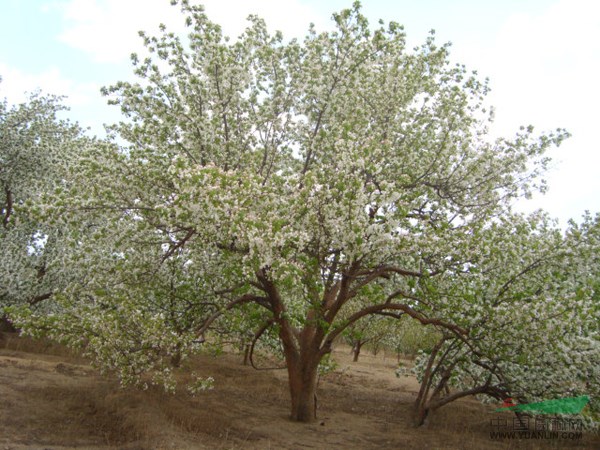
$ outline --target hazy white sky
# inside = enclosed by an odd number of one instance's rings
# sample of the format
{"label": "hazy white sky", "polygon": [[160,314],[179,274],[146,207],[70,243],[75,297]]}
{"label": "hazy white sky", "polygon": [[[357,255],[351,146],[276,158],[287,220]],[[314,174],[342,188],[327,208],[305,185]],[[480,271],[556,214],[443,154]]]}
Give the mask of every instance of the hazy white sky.
{"label": "hazy white sky", "polygon": [[[378,19],[394,20],[405,25],[410,44],[419,45],[433,27],[439,42],[452,41],[452,58],[491,80],[492,92],[488,100],[496,107],[495,134],[512,134],[519,126],[532,124],[539,131],[565,127],[574,135],[558,150],[550,153],[556,163],[547,177],[550,189],[548,194],[519,205],[521,211],[543,207],[564,224],[569,217],[578,219],[585,210],[600,211],[600,142],[594,134],[600,118],[600,1],[593,0],[363,0],[363,10],[374,25]],[[7,97],[10,103],[25,100],[24,92],[40,88],[45,92],[68,95],[66,102],[72,108],[70,116],[97,134],[102,134],[102,124],[119,120],[118,108],[108,106],[99,93],[100,87],[133,77],[129,62],[130,53],[140,48],[139,29],[154,32],[162,21],[174,30],[183,29],[179,8],[170,7],[169,0],[0,0],[0,97]],[[352,1],[330,0],[205,0],[209,18],[223,26],[225,33],[235,37],[243,28],[248,14],[255,13],[263,17],[271,29],[280,29],[288,37],[302,37],[311,21],[320,29],[330,27],[330,13],[350,6]]]}

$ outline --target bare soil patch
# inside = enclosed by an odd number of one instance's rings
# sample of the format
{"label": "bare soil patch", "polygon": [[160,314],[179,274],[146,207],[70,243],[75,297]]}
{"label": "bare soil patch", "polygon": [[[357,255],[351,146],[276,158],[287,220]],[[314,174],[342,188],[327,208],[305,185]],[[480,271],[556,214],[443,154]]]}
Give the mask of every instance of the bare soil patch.
{"label": "bare soil patch", "polygon": [[432,417],[425,428],[411,428],[410,409],[418,388],[417,380],[409,377],[395,378],[396,359],[362,353],[358,362],[353,363],[348,349],[343,347],[335,351],[333,356],[340,366],[338,370],[323,377],[319,385],[319,420],[312,424],[293,423],[288,418],[289,395],[285,371],[257,371],[241,364],[242,355],[228,354],[218,356],[200,355],[188,364],[180,377],[185,378],[193,371],[201,375],[215,377],[215,389],[193,397],[182,387],[173,396],[154,388],[144,391],[120,388],[114,379],[100,375],[85,361],[59,346],[6,335],[0,342],[0,450],[133,449],[394,449],[481,449],[600,448],[598,436],[584,432],[581,440],[511,440],[497,441],[490,438],[490,420],[500,416],[474,399],[464,399],[446,407]]}

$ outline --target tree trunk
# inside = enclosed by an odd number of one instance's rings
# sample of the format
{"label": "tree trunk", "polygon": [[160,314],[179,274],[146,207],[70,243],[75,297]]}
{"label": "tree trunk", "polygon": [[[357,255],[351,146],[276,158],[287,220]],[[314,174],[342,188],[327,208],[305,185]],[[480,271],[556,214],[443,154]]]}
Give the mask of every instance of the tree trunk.
{"label": "tree trunk", "polygon": [[303,354],[294,365],[288,362],[288,369],[289,383],[291,398],[291,419],[300,422],[310,422],[316,420],[317,398],[316,394],[318,361],[315,362],[316,356],[311,355],[307,358]]}
{"label": "tree trunk", "polygon": [[18,331],[17,330],[10,321],[9,321],[7,316],[3,315],[4,316],[0,316],[0,332],[9,332],[13,333]]}
{"label": "tree trunk", "polygon": [[170,362],[172,367],[175,368],[179,368],[181,364],[181,358],[182,360],[181,352],[178,350],[177,352],[172,355],[171,354]]}
{"label": "tree trunk", "polygon": [[361,348],[363,344],[363,343],[359,341],[357,341],[354,346],[353,349],[353,362],[357,362],[360,354]]}
{"label": "tree trunk", "polygon": [[423,404],[417,404],[419,405],[415,405],[415,408],[413,418],[413,422],[415,427],[419,427],[425,424],[425,422],[429,414],[430,410]]}
{"label": "tree trunk", "polygon": [[249,356],[250,352],[251,344],[247,343],[244,348],[244,352],[243,365],[246,366],[249,364]]}
{"label": "tree trunk", "polygon": [[428,399],[432,381],[432,367],[433,359],[430,358],[428,365],[422,379],[420,389],[414,404],[413,415],[413,423],[415,427],[419,427],[423,425],[430,411],[428,407],[429,402]]}
{"label": "tree trunk", "polygon": [[317,325],[318,319],[323,317],[322,312],[318,315],[316,309],[309,310],[304,327],[300,330],[296,329],[286,317],[284,305],[275,285],[268,278],[263,270],[257,273],[259,281],[268,295],[273,315],[273,322],[278,325],[280,341],[282,345],[287,367],[291,400],[291,420],[301,422],[310,422],[316,420],[317,400],[316,392],[318,369],[319,362],[326,352],[321,349],[324,336],[323,328]]}

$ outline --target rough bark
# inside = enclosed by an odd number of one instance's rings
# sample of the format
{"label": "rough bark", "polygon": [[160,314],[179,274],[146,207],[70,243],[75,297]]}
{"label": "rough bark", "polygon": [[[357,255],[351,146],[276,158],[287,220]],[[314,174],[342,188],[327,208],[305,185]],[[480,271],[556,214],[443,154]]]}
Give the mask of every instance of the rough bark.
{"label": "rough bark", "polygon": [[421,404],[417,405],[416,405],[413,418],[413,423],[415,427],[419,427],[424,425],[429,414],[430,410],[429,408],[425,407],[425,405]]}
{"label": "rough bark", "polygon": [[308,358],[300,358],[295,365],[288,364],[288,369],[289,383],[291,398],[291,419],[300,422],[311,422],[316,419],[317,401],[316,391],[317,383],[317,375],[318,361],[315,363],[315,357],[307,354]]}

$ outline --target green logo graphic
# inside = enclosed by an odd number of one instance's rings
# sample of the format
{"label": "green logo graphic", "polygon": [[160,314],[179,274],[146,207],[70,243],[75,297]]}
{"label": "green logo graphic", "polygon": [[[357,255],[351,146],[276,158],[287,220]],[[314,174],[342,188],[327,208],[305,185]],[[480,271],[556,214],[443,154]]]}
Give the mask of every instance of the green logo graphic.
{"label": "green logo graphic", "polygon": [[535,403],[523,404],[500,408],[495,410],[497,412],[509,411],[522,412],[528,411],[549,414],[579,414],[589,401],[589,396],[585,395],[583,396],[573,397],[551,400]]}

